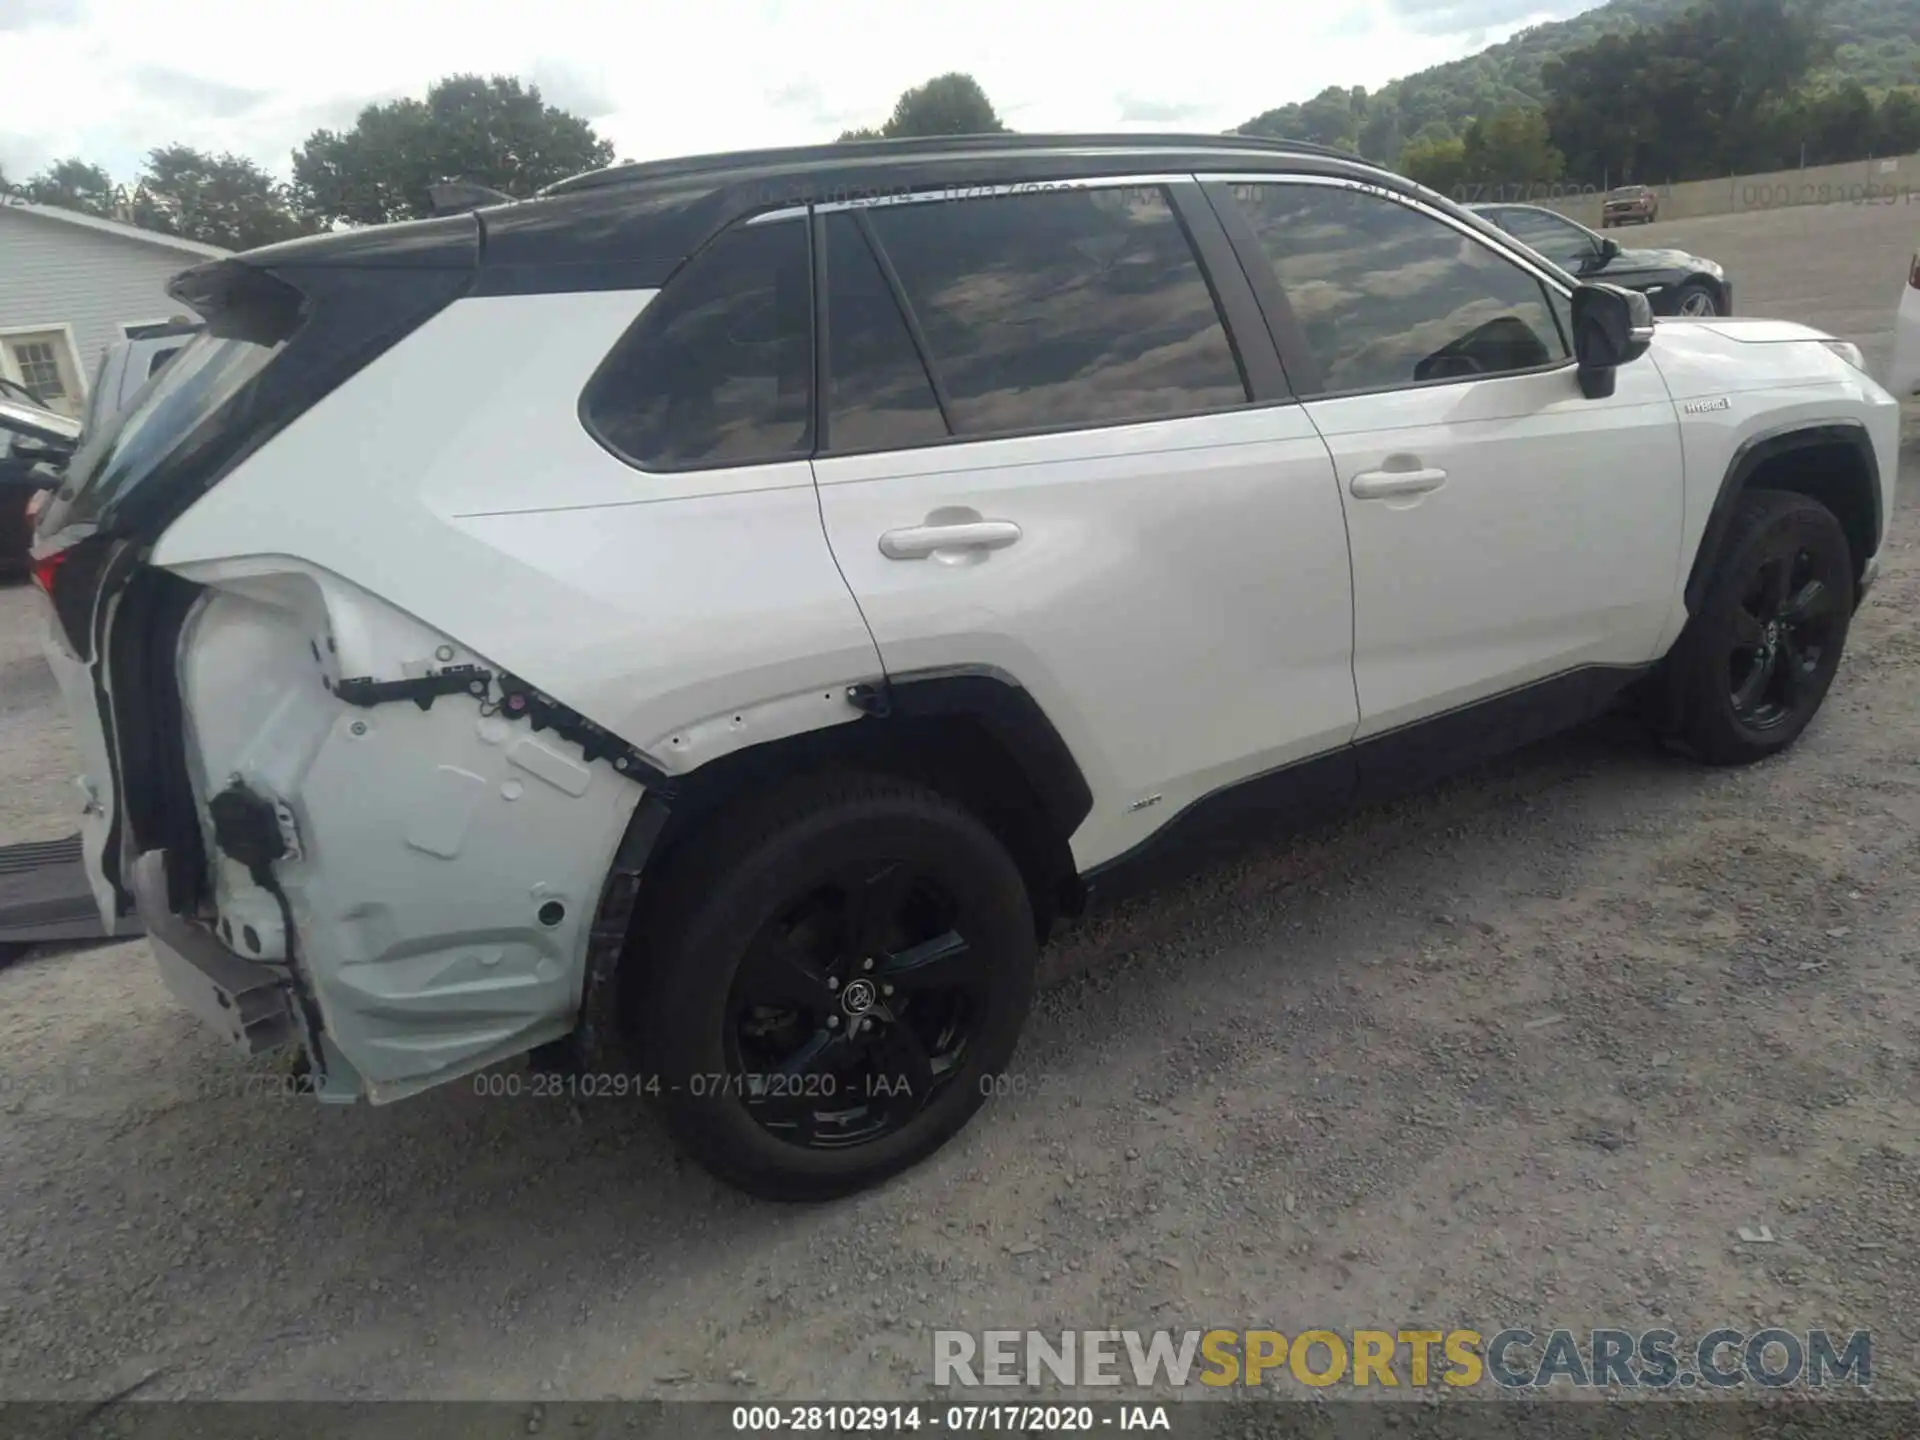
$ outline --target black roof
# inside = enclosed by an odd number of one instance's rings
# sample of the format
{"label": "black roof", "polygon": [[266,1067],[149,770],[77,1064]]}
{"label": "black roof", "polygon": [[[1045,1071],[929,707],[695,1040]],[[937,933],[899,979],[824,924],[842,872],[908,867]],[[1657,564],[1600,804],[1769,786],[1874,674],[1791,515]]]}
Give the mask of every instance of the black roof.
{"label": "black roof", "polygon": [[525,293],[540,289],[642,288],[664,284],[675,268],[719,230],[756,212],[837,199],[862,198],[936,187],[1039,182],[1140,172],[1143,162],[1157,171],[1313,169],[1410,189],[1411,184],[1345,152],[1307,143],[1237,135],[1079,134],[1001,134],[856,142],[706,155],[615,167],[564,180],[530,201],[476,211],[483,235],[475,294]]}
{"label": "black roof", "polygon": [[612,167],[559,182],[534,198],[433,219],[311,237],[249,253],[247,263],[277,270],[305,265],[474,270],[470,294],[487,295],[654,288],[664,284],[683,261],[724,228],[755,213],[820,202],[882,196],[934,188],[1016,184],[1148,173],[1305,171],[1353,178],[1434,201],[1431,193],[1358,157],[1326,146],[1253,135],[1130,134],[1008,134],[868,141],[704,155]]}

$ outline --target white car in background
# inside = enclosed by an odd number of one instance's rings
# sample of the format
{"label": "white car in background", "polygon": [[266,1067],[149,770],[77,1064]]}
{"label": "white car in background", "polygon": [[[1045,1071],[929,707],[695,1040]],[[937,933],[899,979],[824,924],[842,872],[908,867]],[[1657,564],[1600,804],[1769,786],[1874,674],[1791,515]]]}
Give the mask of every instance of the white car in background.
{"label": "white car in background", "polygon": [[1896,325],[1894,356],[1887,383],[1888,390],[1903,401],[1920,396],[1920,251],[1916,251],[1911,265],[1908,283],[1903,294]]}

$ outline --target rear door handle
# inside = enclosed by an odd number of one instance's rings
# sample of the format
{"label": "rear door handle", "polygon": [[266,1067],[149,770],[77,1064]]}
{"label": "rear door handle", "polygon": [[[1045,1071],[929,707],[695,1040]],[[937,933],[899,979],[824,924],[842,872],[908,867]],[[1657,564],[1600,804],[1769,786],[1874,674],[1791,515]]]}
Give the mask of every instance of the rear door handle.
{"label": "rear door handle", "polygon": [[1439,488],[1447,480],[1447,472],[1441,469],[1424,468],[1412,470],[1380,470],[1355,474],[1350,483],[1350,493],[1357,499],[1379,499],[1423,494]]}
{"label": "rear door handle", "polygon": [[977,520],[950,524],[930,524],[889,530],[880,537],[879,548],[887,558],[898,560],[922,559],[947,551],[988,551],[1004,548],[1017,542],[1022,536],[1022,529],[1012,521]]}

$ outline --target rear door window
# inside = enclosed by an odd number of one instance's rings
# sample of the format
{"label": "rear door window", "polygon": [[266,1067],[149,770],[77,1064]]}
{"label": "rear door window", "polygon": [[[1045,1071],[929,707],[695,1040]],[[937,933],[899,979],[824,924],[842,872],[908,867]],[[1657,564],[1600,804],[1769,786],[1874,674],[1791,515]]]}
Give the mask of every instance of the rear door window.
{"label": "rear door window", "polygon": [[938,398],[906,320],[859,223],[852,214],[838,213],[826,217],[828,402],[827,445],[835,452],[894,449],[941,440],[950,434]]}
{"label": "rear door window", "polygon": [[812,447],[812,283],[808,225],[797,216],[737,228],[719,236],[677,272],[609,356],[587,388],[583,410],[591,430],[616,454],[646,469],[670,470],[738,465],[808,456]]}
{"label": "rear door window", "polygon": [[1163,186],[1074,188],[873,207],[868,215],[920,327],[956,435],[971,436],[1149,420],[1207,412],[1247,403],[1248,389],[1209,284]]}

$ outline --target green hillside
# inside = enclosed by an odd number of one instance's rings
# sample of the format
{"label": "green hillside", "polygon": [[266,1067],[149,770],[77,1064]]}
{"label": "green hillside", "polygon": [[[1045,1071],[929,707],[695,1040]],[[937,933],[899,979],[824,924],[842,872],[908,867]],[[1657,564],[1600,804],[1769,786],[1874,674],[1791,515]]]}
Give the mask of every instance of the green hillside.
{"label": "green hillside", "polygon": [[[1357,148],[1372,158],[1393,162],[1404,144],[1418,137],[1446,138],[1460,134],[1471,120],[1511,107],[1541,105],[1540,68],[1547,59],[1588,45],[1604,36],[1666,21],[1690,7],[1691,0],[1612,0],[1608,4],[1565,21],[1535,26],[1475,55],[1397,79],[1370,95],[1363,89],[1330,88],[1311,99],[1266,112],[1240,127],[1242,133],[1274,135]],[[1825,6],[1827,30],[1836,47],[1832,59],[1812,77],[1816,84],[1833,86],[1855,80],[1870,91],[1920,84],[1920,0],[1829,0]]]}

